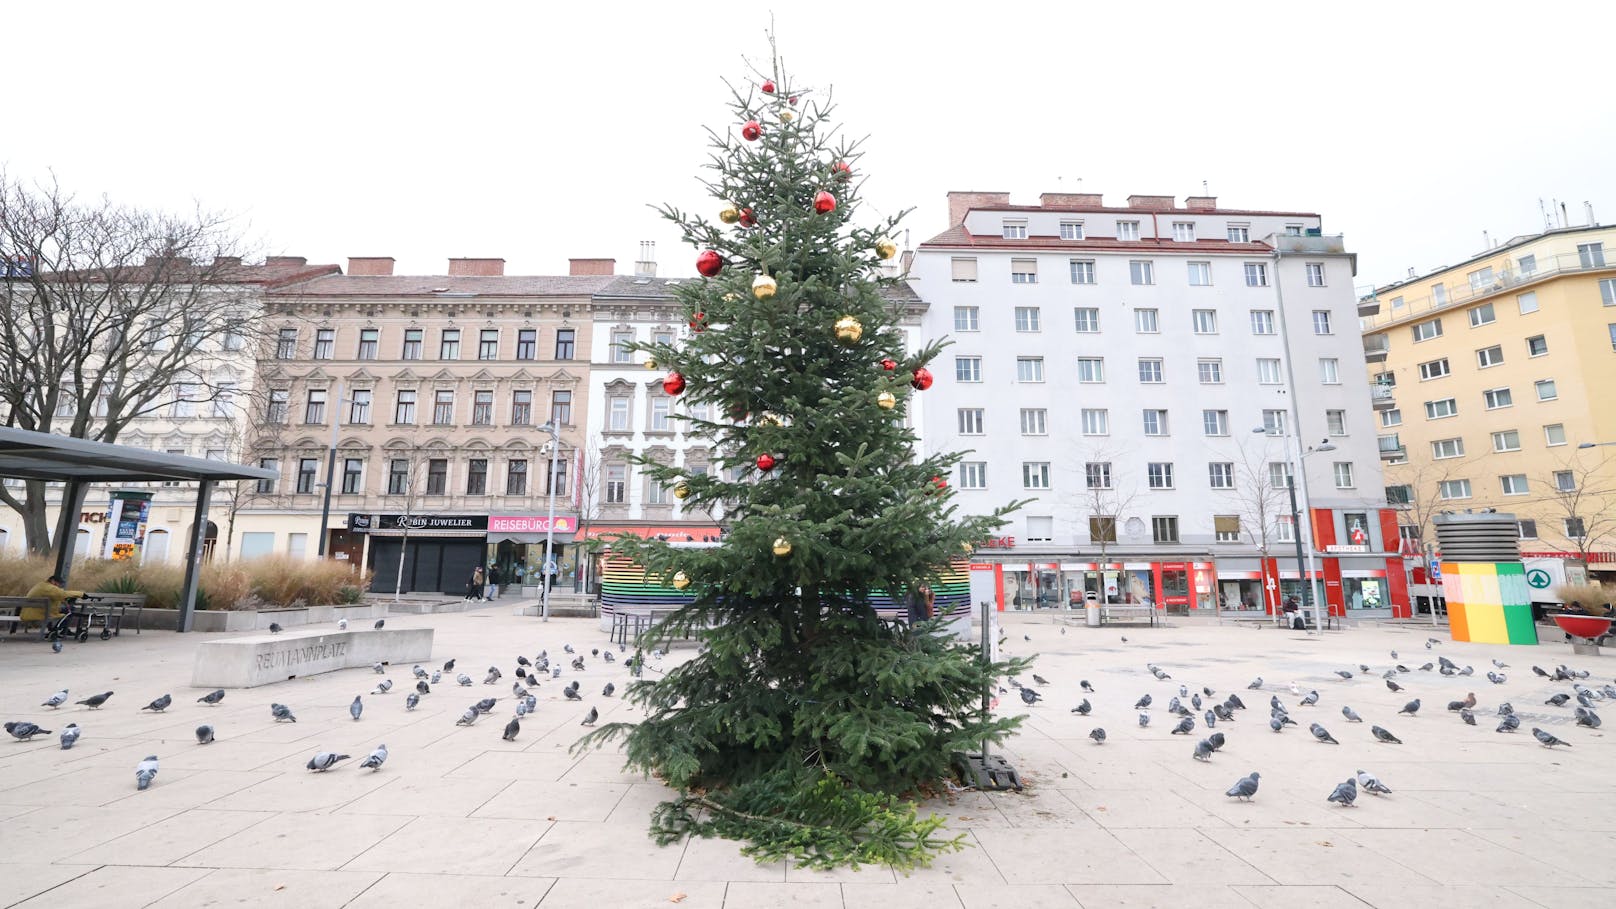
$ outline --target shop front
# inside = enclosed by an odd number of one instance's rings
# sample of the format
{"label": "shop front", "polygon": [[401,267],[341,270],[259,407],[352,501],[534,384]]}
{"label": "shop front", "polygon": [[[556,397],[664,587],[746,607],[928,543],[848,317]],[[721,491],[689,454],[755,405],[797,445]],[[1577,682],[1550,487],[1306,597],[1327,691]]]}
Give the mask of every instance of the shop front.
{"label": "shop front", "polygon": [[[539,588],[545,577],[547,564],[554,568],[552,590],[582,590],[582,576],[578,569],[583,556],[580,546],[574,542],[578,527],[578,518],[572,515],[557,515],[552,522],[548,515],[493,515],[488,518],[486,561],[502,589]],[[554,556],[547,558],[546,545],[547,538],[554,549]]]}
{"label": "shop front", "polygon": [[1216,608],[1217,570],[1212,562],[991,562],[985,560],[971,563],[973,601],[985,598],[978,594],[991,591],[992,599],[1000,610],[1025,611],[1048,610],[1078,611],[1089,602],[1124,604],[1152,604],[1171,612],[1185,613]]}
{"label": "shop front", "polygon": [[[725,531],[716,524],[688,523],[653,524],[623,523],[619,524],[591,524],[583,530],[584,541],[595,541],[619,535],[628,535],[677,543],[718,543]],[[580,544],[581,556],[584,560],[583,590],[591,593],[598,592],[604,575],[609,546],[587,549]]]}
{"label": "shop front", "polygon": [[349,514],[348,533],[365,535],[369,538],[367,568],[372,574],[370,590],[377,593],[441,592],[447,594],[464,594],[474,571],[483,562],[489,518],[485,515],[385,514]]}

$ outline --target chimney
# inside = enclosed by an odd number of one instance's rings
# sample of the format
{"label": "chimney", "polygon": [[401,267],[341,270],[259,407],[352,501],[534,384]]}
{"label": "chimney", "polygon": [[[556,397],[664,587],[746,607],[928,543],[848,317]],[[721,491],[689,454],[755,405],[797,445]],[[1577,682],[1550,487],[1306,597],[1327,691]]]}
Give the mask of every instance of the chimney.
{"label": "chimney", "polygon": [[1189,210],[1202,211],[1212,211],[1217,209],[1217,197],[1211,196],[1191,196],[1185,198],[1185,208]]}
{"label": "chimney", "polygon": [[242,257],[238,256],[221,256],[214,257],[213,263],[217,267],[240,267],[242,264]]}
{"label": "chimney", "polygon": [[962,224],[966,213],[973,208],[1000,206],[1008,206],[1010,202],[1010,194],[1006,192],[951,191],[947,193],[949,206],[949,222],[951,227]]}
{"label": "chimney", "polygon": [[347,275],[352,276],[389,276],[393,274],[395,259],[391,257],[349,257]]}
{"label": "chimney", "polygon": [[1170,211],[1174,209],[1175,205],[1173,196],[1147,195],[1136,195],[1128,196],[1127,201],[1129,209],[1157,211]]}
{"label": "chimney", "polygon": [[912,271],[912,266],[915,255],[914,250],[905,250],[900,255],[900,274],[907,275]]}
{"label": "chimney", "polygon": [[144,265],[148,267],[153,267],[172,264],[183,267],[191,264],[192,260],[188,257],[169,255],[152,255],[148,254],[145,259]]}
{"label": "chimney", "polygon": [[639,257],[635,264],[635,277],[655,277],[657,268],[655,257],[655,241],[641,241],[639,245]]}
{"label": "chimney", "polygon": [[502,276],[504,272],[505,259],[501,258],[449,258],[448,263],[448,276],[470,276],[487,277]]}
{"label": "chimney", "polygon": [[306,257],[296,256],[268,256],[265,260],[265,266],[292,266],[299,267],[308,265]]}
{"label": "chimney", "polygon": [[1103,208],[1102,193],[1042,193],[1040,197],[1040,205],[1045,208]]}
{"label": "chimney", "polygon": [[569,276],[610,276],[615,274],[615,258],[569,258]]}

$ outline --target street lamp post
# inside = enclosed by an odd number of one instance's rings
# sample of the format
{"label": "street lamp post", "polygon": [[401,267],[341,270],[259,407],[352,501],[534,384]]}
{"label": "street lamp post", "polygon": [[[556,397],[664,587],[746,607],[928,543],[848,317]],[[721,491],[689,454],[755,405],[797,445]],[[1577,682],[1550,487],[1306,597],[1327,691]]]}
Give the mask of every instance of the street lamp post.
{"label": "street lamp post", "polygon": [[[1313,578],[1315,571],[1314,555],[1311,534],[1304,547],[1303,535],[1303,506],[1310,521],[1311,505],[1306,486],[1305,473],[1305,457],[1313,453],[1334,451],[1336,447],[1327,440],[1304,450],[1297,436],[1297,458],[1293,463],[1287,451],[1287,463],[1292,468],[1286,480],[1293,520],[1293,540],[1295,544],[1298,570],[1302,577],[1303,609],[1312,607],[1316,627],[1322,631],[1324,627],[1324,618],[1321,604],[1314,591]],[[1303,489],[1303,499],[1299,506],[1296,492],[1298,471],[1302,473]],[[1268,434],[1268,427],[1256,427],[1252,432]],[[1281,434],[1289,441],[1293,436],[1288,430]]]}
{"label": "street lamp post", "polygon": [[553,548],[555,509],[556,466],[559,450],[559,432],[552,419],[538,427],[540,431],[547,433],[550,437],[550,452],[549,467],[546,481],[548,492],[548,520],[546,531],[544,562],[541,568],[541,621],[547,622],[549,617],[551,581],[551,568],[554,559]]}
{"label": "street lamp post", "polygon": [[339,380],[336,386],[336,395],[331,404],[331,433],[328,454],[325,486],[317,547],[317,556],[323,558],[327,553],[328,526],[336,477],[337,450],[341,408],[343,403],[343,382]]}

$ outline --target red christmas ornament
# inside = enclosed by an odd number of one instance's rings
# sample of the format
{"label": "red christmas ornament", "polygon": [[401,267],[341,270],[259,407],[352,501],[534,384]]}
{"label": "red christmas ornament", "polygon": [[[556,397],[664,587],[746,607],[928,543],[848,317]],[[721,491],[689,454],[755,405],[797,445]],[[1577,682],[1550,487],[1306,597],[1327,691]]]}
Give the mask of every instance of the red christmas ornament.
{"label": "red christmas ornament", "polygon": [[831,171],[834,178],[845,181],[851,177],[852,173],[850,166],[846,163],[841,161],[836,161],[832,166]]}
{"label": "red christmas ornament", "polygon": [[749,228],[755,226],[757,222],[752,209],[748,208],[742,208],[739,217],[739,224],[743,227]]}
{"label": "red christmas ornament", "polygon": [[763,93],[770,94],[774,94],[776,90],[775,83],[771,80],[767,80],[762,83],[761,90]]}
{"label": "red christmas ornament", "polygon": [[755,120],[750,120],[745,123],[742,128],[741,133],[744,139],[748,141],[756,141],[761,135],[762,129],[760,124]]}
{"label": "red christmas ornament", "polygon": [[673,396],[679,395],[686,388],[686,380],[679,372],[675,371],[669,373],[662,382],[662,386],[666,394]]}
{"label": "red christmas ornament", "polygon": [[689,327],[693,332],[700,333],[706,330],[706,316],[705,312],[697,312],[689,322]]}
{"label": "red christmas ornament", "polygon": [[836,208],[836,201],[834,196],[826,191],[820,191],[814,196],[813,207],[816,212],[822,214],[828,213],[832,211]]}
{"label": "red christmas ornament", "polygon": [[699,274],[705,277],[714,277],[721,271],[724,264],[723,258],[716,251],[706,250],[698,255],[696,266]]}
{"label": "red christmas ornament", "polygon": [[797,105],[798,100],[798,96],[790,96],[788,99],[788,103],[793,106]]}
{"label": "red christmas ornament", "polygon": [[766,473],[775,467],[777,462],[775,457],[768,453],[765,453],[758,456],[756,460],[756,465],[759,470]]}
{"label": "red christmas ornament", "polygon": [[947,481],[941,476],[934,476],[931,481],[934,488],[938,491],[943,491],[947,489],[948,485]]}
{"label": "red christmas ornament", "polygon": [[893,359],[889,357],[881,359],[880,364],[883,370],[890,372],[895,371],[898,363]]}
{"label": "red christmas ornament", "polygon": [[915,389],[923,391],[929,389],[934,381],[933,376],[927,368],[923,367],[918,367],[913,371],[911,384]]}

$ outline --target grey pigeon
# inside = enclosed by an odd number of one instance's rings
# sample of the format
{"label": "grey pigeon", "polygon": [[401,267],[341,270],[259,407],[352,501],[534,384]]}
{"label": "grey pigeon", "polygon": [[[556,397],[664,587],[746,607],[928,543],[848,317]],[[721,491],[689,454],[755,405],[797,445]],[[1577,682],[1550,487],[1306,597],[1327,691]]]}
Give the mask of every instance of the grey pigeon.
{"label": "grey pigeon", "polygon": [[373,691],[373,694],[385,694],[389,693],[392,686],[392,681],[384,678]]}
{"label": "grey pigeon", "polygon": [[1570,696],[1564,693],[1559,693],[1554,695],[1544,702],[1546,705],[1563,706],[1570,700]]}
{"label": "grey pigeon", "polygon": [[1579,706],[1576,710],[1576,725],[1591,728],[1599,728],[1601,724],[1601,720],[1598,716],[1592,709]]}
{"label": "grey pigeon", "polygon": [[1217,717],[1213,710],[1209,709],[1203,714],[1203,720],[1206,726],[1210,728],[1215,726]]}
{"label": "grey pigeon", "polygon": [[1226,741],[1224,734],[1220,732],[1216,732],[1209,736],[1207,740],[1212,747],[1214,751],[1220,751],[1224,745]]}
{"label": "grey pigeon", "polygon": [[173,703],[170,694],[165,694],[151,702],[141,709],[160,713]]}
{"label": "grey pigeon", "polygon": [[1033,688],[1022,686],[1019,691],[1021,700],[1027,705],[1031,705],[1042,699],[1042,695]]}
{"label": "grey pigeon", "polygon": [[592,706],[580,725],[593,726],[596,722],[598,718],[598,710]]}
{"label": "grey pigeon", "polygon": [[507,723],[504,729],[502,736],[503,740],[509,742],[514,741],[520,730],[520,723],[518,719],[514,718]]}
{"label": "grey pigeon", "polygon": [[84,700],[74,702],[78,705],[83,705],[93,709],[99,709],[115,692],[109,691],[100,694],[94,695]]}
{"label": "grey pigeon", "polygon": [[1200,710],[1202,706],[1202,697],[1198,694],[1191,695],[1191,705],[1193,709]]}
{"label": "grey pigeon", "polygon": [[484,698],[475,703],[474,708],[481,714],[489,714],[497,704],[497,699],[493,698]]}
{"label": "grey pigeon", "polygon": [[379,630],[383,628],[385,624],[385,619],[378,619],[373,626],[374,629]]}
{"label": "grey pigeon", "polygon": [[417,681],[415,688],[417,693],[423,695],[430,694],[430,685],[426,680],[422,679]]}
{"label": "grey pigeon", "polygon": [[556,679],[560,678],[563,669],[559,666],[555,666],[551,671],[551,676]]}
{"label": "grey pigeon", "polygon": [[339,631],[347,631],[348,623],[347,619],[340,619],[338,624]]}
{"label": "grey pigeon", "polygon": [[372,667],[374,674],[385,674],[386,670],[385,665],[381,662],[375,662]]}
{"label": "grey pigeon", "polygon": [[1220,720],[1229,721],[1233,720],[1233,715],[1231,709],[1227,706],[1223,704],[1218,704],[1213,706],[1212,710],[1214,715]]}
{"label": "grey pigeon", "polygon": [[576,688],[569,688],[564,688],[563,693],[567,700],[580,700],[582,699]]}
{"label": "grey pigeon", "polygon": [[1390,650],[1390,656],[1393,660],[1397,660],[1400,656],[1396,650]]}
{"label": "grey pigeon", "polygon": [[1088,680],[1080,680],[1080,689],[1087,693],[1094,693],[1094,689]]}
{"label": "grey pigeon", "polygon": [[520,666],[525,667],[533,665],[524,655],[518,655],[516,658],[516,663]]}
{"label": "grey pigeon", "polygon": [[528,714],[528,711],[525,699],[520,699],[516,700],[515,713],[516,717],[522,717]]}
{"label": "grey pigeon", "polygon": [[1172,677],[1167,673],[1159,669],[1155,669],[1153,672],[1154,676],[1159,680],[1168,680]]}
{"label": "grey pigeon", "polygon": [[1181,684],[1179,690],[1179,698],[1187,698],[1190,694],[1188,689],[1186,685]]}
{"label": "grey pigeon", "polygon": [[1379,781],[1375,775],[1360,769],[1356,771],[1356,781],[1358,786],[1366,792],[1376,795],[1386,795],[1391,794],[1391,790]]}
{"label": "grey pigeon", "polygon": [[1490,671],[1485,675],[1489,681],[1494,684],[1504,684],[1507,679],[1503,674]]}
{"label": "grey pigeon", "polygon": [[215,735],[214,728],[210,725],[205,724],[197,727],[195,734],[199,744],[207,744],[212,743],[215,739]]}
{"label": "grey pigeon", "polygon": [[1328,797],[1329,802],[1337,803],[1344,807],[1353,807],[1357,796],[1357,784],[1355,778],[1350,778],[1344,782],[1337,785],[1334,790]]}
{"label": "grey pigeon", "polygon": [[197,703],[204,703],[211,706],[219,704],[224,698],[226,693],[224,689],[217,689],[197,699]]}
{"label": "grey pigeon", "polygon": [[1316,739],[1320,742],[1335,745],[1340,743],[1320,724],[1315,722],[1310,725],[1310,730]]}
{"label": "grey pigeon", "polygon": [[349,755],[323,751],[315,754],[306,765],[307,770],[318,772],[325,772],[331,769],[342,760],[350,759]]}
{"label": "grey pigeon", "polygon": [[1277,694],[1271,697],[1270,705],[1272,711],[1283,713],[1288,712],[1281,701],[1278,699]]}
{"label": "grey pigeon", "polygon": [[1465,700],[1450,701],[1447,706],[1447,710],[1455,712],[1469,708],[1475,708],[1477,701],[1474,692],[1470,692]]}
{"label": "grey pigeon", "polygon": [[528,694],[528,689],[520,682],[513,682],[512,691],[513,696],[520,698],[525,698]]}
{"label": "grey pigeon", "polygon": [[1351,672],[1346,670],[1336,670],[1335,672],[1342,680],[1350,680],[1355,675]]}
{"label": "grey pigeon", "polygon": [[1514,714],[1513,708],[1511,702],[1501,702],[1497,709],[1497,714],[1501,716],[1506,716]]}
{"label": "grey pigeon", "polygon": [[81,734],[80,726],[79,728],[76,723],[69,723],[62,731],[60,735],[60,744],[61,750],[70,750],[78,740]]}
{"label": "grey pigeon", "polygon": [[469,687],[473,684],[473,680],[467,675],[463,673],[459,673],[456,677],[456,682],[463,687]]}
{"label": "grey pigeon", "polygon": [[1308,694],[1301,699],[1298,706],[1315,706],[1319,699],[1319,693],[1315,690],[1310,690]]}
{"label": "grey pigeon", "polygon": [[350,706],[349,711],[353,720],[358,721],[361,717],[363,710],[363,705],[361,696],[356,696]]}
{"label": "grey pigeon", "polygon": [[267,629],[273,634],[279,633],[284,629],[277,623],[271,622]]}
{"label": "grey pigeon", "polygon": [[489,685],[496,684],[502,676],[497,667],[490,666],[482,684]]}
{"label": "grey pigeon", "polygon": [[1375,738],[1384,743],[1402,744],[1401,740],[1387,730],[1377,725],[1372,725],[1371,731]]}
{"label": "grey pigeon", "polygon": [[142,791],[147,790],[158,772],[158,758],[154,755],[149,755],[137,764],[136,772],[137,790]]}
{"label": "grey pigeon", "polygon": [[1407,703],[1399,712],[1399,715],[1406,714],[1411,716],[1416,715],[1421,706],[1421,699],[1417,698]]}
{"label": "grey pigeon", "polygon": [[1142,712],[1138,716],[1138,725],[1142,728],[1148,726],[1150,721],[1150,714]]}
{"label": "grey pigeon", "polygon": [[481,714],[477,711],[475,707],[471,707],[466,710],[460,718],[456,721],[456,725],[463,726],[471,726]]}
{"label": "grey pigeon", "polygon": [[61,653],[64,647],[63,641],[59,637],[51,639],[51,648],[53,652],[58,654]]}
{"label": "grey pigeon", "polygon": [[563,651],[569,654],[575,653],[573,646],[569,643],[563,643]]}
{"label": "grey pigeon", "polygon": [[386,744],[381,744],[364,758],[362,762],[359,766],[363,769],[371,769],[373,772],[378,771],[388,758],[388,750]]}
{"label": "grey pigeon", "polygon": [[1034,673],[1032,677],[1035,683],[1039,685],[1047,686],[1051,684],[1049,681],[1038,674]]}
{"label": "grey pigeon", "polygon": [[407,711],[412,711],[418,706],[420,699],[419,693],[415,692],[411,692],[407,697],[405,702]]}
{"label": "grey pigeon", "polygon": [[1385,683],[1388,689],[1395,693],[1400,692],[1404,689],[1392,679],[1387,679]]}
{"label": "grey pigeon", "polygon": [[453,657],[443,664],[442,671],[445,672],[452,672],[454,669],[456,661]]}
{"label": "grey pigeon", "polygon": [[1474,671],[1473,666],[1467,665],[1458,670],[1457,675],[1461,677],[1467,677],[1473,675]]}
{"label": "grey pigeon", "polygon": [[1092,706],[1086,697],[1080,704],[1072,709],[1070,712],[1086,716],[1091,712]]}
{"label": "grey pigeon", "polygon": [[1504,716],[1495,731],[1502,733],[1507,732],[1514,733],[1520,726],[1520,720],[1518,716],[1512,714]]}
{"label": "grey pigeon", "polygon": [[289,708],[284,705],[277,703],[271,703],[272,718],[277,722],[298,722]]}
{"label": "grey pigeon", "polygon": [[54,709],[58,708],[68,700],[69,696],[68,689],[65,688],[50,696],[46,701],[42,702],[41,706]]}
{"label": "grey pigeon", "polygon": [[1429,671],[1434,668],[1434,663],[1428,662],[1419,667],[1421,671]]}
{"label": "grey pigeon", "polygon": [[[604,687],[602,693],[603,697],[612,697],[615,692],[615,685],[609,681]],[[1038,695],[1038,699],[1042,699],[1042,695]],[[1031,689],[1023,689],[1027,691]],[[1036,691],[1034,694],[1038,694]]]}
{"label": "grey pigeon", "polygon": [[1254,771],[1246,777],[1239,780],[1226,792],[1226,796],[1248,801],[1257,793],[1260,774]]}
{"label": "grey pigeon", "polygon": [[1549,677],[1549,673],[1545,672],[1541,667],[1535,665],[1531,667],[1534,674],[1540,677]]}
{"label": "grey pigeon", "polygon": [[578,655],[571,662],[571,668],[577,671],[582,671],[585,667],[583,655]]}
{"label": "grey pigeon", "polygon": [[430,673],[418,664],[416,664],[412,669],[413,676],[418,679],[426,679],[429,677]]}
{"label": "grey pigeon", "polygon": [[1263,678],[1259,676],[1246,686],[1250,690],[1260,690],[1263,686]]}
{"label": "grey pigeon", "polygon": [[1473,712],[1468,708],[1464,708],[1459,711],[1460,718],[1468,725],[1475,726],[1476,720]]}
{"label": "grey pigeon", "polygon": [[1188,717],[1184,717],[1179,722],[1171,731],[1171,734],[1188,734],[1193,731],[1195,724],[1193,719]]}
{"label": "grey pigeon", "polygon": [[1181,702],[1178,696],[1173,696],[1169,701],[1167,707],[1168,713],[1179,714],[1182,708]]}
{"label": "grey pigeon", "polygon": [[1350,722],[1360,723],[1364,720],[1349,706],[1342,706],[1342,715]]}
{"label": "grey pigeon", "polygon": [[1152,703],[1153,699],[1151,694],[1146,693],[1134,705],[1135,709],[1148,709]]}
{"label": "grey pigeon", "polygon": [[26,742],[36,735],[47,735],[52,734],[52,730],[44,729],[33,723],[24,721],[5,722],[4,727],[5,731],[17,739]]}
{"label": "grey pigeon", "polygon": [[1096,727],[1089,732],[1089,737],[1098,744],[1103,744],[1106,739],[1106,733],[1104,729],[1100,727]]}
{"label": "grey pigeon", "polygon": [[1496,668],[1501,669],[1509,668],[1508,665],[1494,658],[1491,662]]}
{"label": "grey pigeon", "polygon": [[536,697],[530,694],[525,697],[525,705],[528,713],[536,713]]}
{"label": "grey pigeon", "polygon": [[435,670],[431,674],[429,680],[432,685],[440,684],[442,678],[442,672]]}
{"label": "grey pigeon", "polygon": [[1241,699],[1235,694],[1231,693],[1224,703],[1231,709],[1239,709],[1244,710],[1246,707]]}
{"label": "grey pigeon", "polygon": [[1209,762],[1211,757],[1215,750],[1207,740],[1203,739],[1198,742],[1195,748],[1192,756],[1197,760],[1204,762]]}
{"label": "grey pigeon", "polygon": [[1269,725],[1273,732],[1278,733],[1282,731],[1284,724],[1283,720],[1278,715],[1271,718]]}

